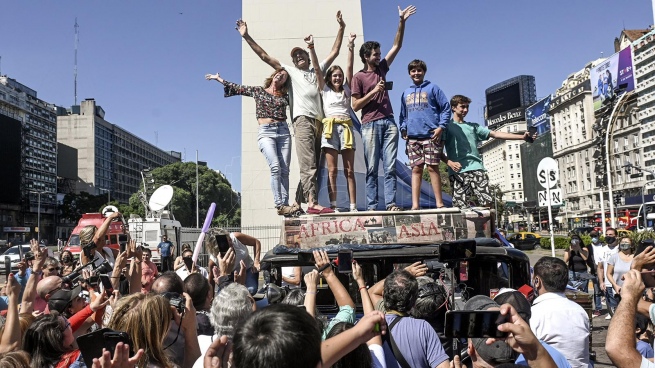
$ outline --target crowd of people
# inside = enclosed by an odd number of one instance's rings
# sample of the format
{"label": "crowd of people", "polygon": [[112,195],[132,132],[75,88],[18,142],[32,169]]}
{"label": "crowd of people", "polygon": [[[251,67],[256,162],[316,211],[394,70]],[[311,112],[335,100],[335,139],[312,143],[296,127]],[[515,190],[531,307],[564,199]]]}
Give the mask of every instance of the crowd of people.
{"label": "crowd of people", "polygon": [[[418,58],[407,64],[411,84],[402,94],[398,126],[396,122],[388,91],[393,85],[385,77],[402,47],[406,21],[417,11],[413,5],[404,9],[398,8],[399,24],[392,46],[386,55],[382,58],[379,41],[366,41],[359,47],[359,55],[364,67],[354,74],[354,55],[356,35],[352,32],[348,37],[348,55],[346,69],[332,64],[340,52],[346,25],[340,11],[336,16],[339,26],[336,38],[328,56],[319,63],[312,34],[304,38],[306,48],[294,47],[290,53],[292,65],[285,64],[267,53],[250,35],[245,20],[237,21],[236,28],[258,57],[275,70],[262,86],[243,86],[224,80],[219,73],[206,75],[206,80],[216,80],[224,85],[225,97],[240,95],[254,97],[258,125],[258,145],[270,168],[270,184],[278,214],[288,216],[302,212],[301,203],[308,203],[306,214],[338,213],[337,197],[338,156],[341,155],[348,189],[350,212],[358,211],[354,165],[356,146],[354,136],[356,113],[361,111],[361,133],[366,169],[366,210],[377,210],[379,205],[378,170],[382,160],[384,176],[384,208],[389,211],[403,210],[396,203],[397,175],[395,170],[399,138],[405,140],[412,173],[412,209],[420,209],[420,189],[424,167],[429,171],[437,209],[443,207],[439,163],[447,163],[450,181],[453,187],[453,207],[465,208],[471,206],[475,197],[481,206],[493,202],[488,181],[477,146],[488,138],[532,141],[537,135],[496,132],[465,120],[471,101],[467,96],[455,95],[449,100],[439,86],[425,79],[427,64]],[[289,199],[289,179],[292,145],[290,124],[293,128],[300,175],[300,183],[293,204]],[[322,153],[327,164],[329,208],[318,204],[317,174]],[[287,107],[292,118],[288,124]]]}

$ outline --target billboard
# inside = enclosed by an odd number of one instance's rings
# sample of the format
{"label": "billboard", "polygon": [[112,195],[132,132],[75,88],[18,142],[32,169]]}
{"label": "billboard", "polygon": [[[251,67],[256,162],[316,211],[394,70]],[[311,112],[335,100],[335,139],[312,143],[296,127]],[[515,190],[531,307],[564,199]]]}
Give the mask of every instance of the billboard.
{"label": "billboard", "polygon": [[550,131],[550,116],[548,112],[550,108],[551,98],[551,94],[545,98],[541,100],[527,108],[525,113],[526,117],[527,127],[536,127],[539,135]]}
{"label": "billboard", "polygon": [[489,118],[509,110],[521,107],[521,94],[519,82],[517,80],[516,84],[511,85],[498,91],[490,93],[486,95],[487,107],[487,115]]}
{"label": "billboard", "polygon": [[487,128],[494,130],[500,126],[507,123],[515,121],[524,120],[525,116],[525,108],[519,107],[502,113],[492,117],[487,120]]}
{"label": "billboard", "polygon": [[594,111],[599,110],[604,100],[612,98],[620,86],[625,85],[627,92],[634,90],[634,82],[632,58],[631,46],[629,46],[609,57],[604,61],[592,68],[590,74],[590,79],[594,104]]}

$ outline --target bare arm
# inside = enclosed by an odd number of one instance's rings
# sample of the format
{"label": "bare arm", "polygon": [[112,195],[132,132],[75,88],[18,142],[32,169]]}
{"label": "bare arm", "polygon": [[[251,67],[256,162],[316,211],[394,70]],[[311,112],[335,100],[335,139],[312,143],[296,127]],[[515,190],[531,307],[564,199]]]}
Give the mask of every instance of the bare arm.
{"label": "bare arm", "polygon": [[[339,54],[344,34],[345,26],[346,26],[342,18],[341,11],[338,11],[336,16],[339,24],[339,29],[334,43],[329,55],[328,55],[324,61],[325,63],[325,68],[328,68],[333,62]],[[315,69],[320,69],[320,64],[312,62],[315,66]]]}
{"label": "bare arm", "polygon": [[644,289],[640,273],[635,270],[631,270],[624,275],[624,289],[621,293],[621,301],[616,309],[609,326],[605,346],[608,356],[617,367],[626,368],[639,368],[642,358],[636,349],[635,344],[634,329],[629,326],[634,326],[634,322],[635,314],[640,297]]}
{"label": "bare arm", "polygon": [[398,7],[399,14],[399,18],[400,18],[397,32],[395,37],[394,42],[392,47],[385,57],[387,61],[388,66],[392,66],[391,65],[398,53],[402,47],[403,39],[404,37],[405,23],[408,18],[416,12],[416,7],[411,5],[403,10]]}
{"label": "bare arm", "polygon": [[350,33],[349,37],[348,50],[348,56],[346,70],[346,80],[349,85],[352,81],[353,76],[354,54],[354,41],[356,38],[356,34],[354,33]]}
{"label": "bare arm", "polygon": [[301,282],[302,267],[293,267],[293,273],[292,277],[287,277],[283,275],[282,276],[282,281],[286,282],[286,283],[298,286],[300,286]]}
{"label": "bare arm", "polygon": [[[99,245],[104,245],[105,236],[107,232],[112,221],[122,215],[118,212],[112,212],[104,221],[102,225],[98,229],[95,234],[93,240],[98,246],[99,250],[102,247]],[[104,240],[101,243],[100,240]]]}
{"label": "bare arm", "polygon": [[206,74],[205,77],[206,80],[215,80],[222,84],[226,83],[225,82],[225,80],[221,77],[219,73],[215,73],[217,74]]}
{"label": "bare arm", "polygon": [[570,254],[570,247],[567,247],[564,254],[564,261],[567,265],[569,264]]}
{"label": "bare arm", "polygon": [[316,75],[317,81],[317,85],[319,92],[323,91],[325,84],[324,76],[323,72],[319,66],[318,60],[314,46],[314,42],[313,35],[309,35],[303,39],[307,44],[307,48],[309,49],[309,53],[311,61],[311,64],[315,66],[314,68]]}
{"label": "bare arm", "polygon": [[44,247],[43,251],[39,246],[36,240],[32,239],[30,242],[30,247],[35,257],[32,268],[32,272],[27,282],[24,292],[20,309],[20,313],[32,313],[34,301],[37,294],[37,284],[41,278],[43,266],[47,257],[47,252]]}
{"label": "bare arm", "polygon": [[[354,309],[355,305],[347,290],[338,278],[334,273],[331,266],[328,266],[322,273],[326,280],[330,289],[332,292],[339,307],[349,305]],[[330,263],[329,257],[326,252],[321,250],[322,251],[314,251],[314,258],[316,261],[316,267],[320,269],[321,267]]]}
{"label": "bare arm", "polygon": [[492,137],[496,139],[513,140],[523,140],[527,141],[529,135],[528,131],[523,134],[516,134],[504,132],[496,131],[491,131],[489,135],[491,137]]}
{"label": "bare arm", "polygon": [[384,315],[378,311],[374,311],[365,315],[354,327],[343,332],[333,337],[322,342],[321,347],[321,355],[323,366],[328,367],[332,366],[340,359],[361,344],[372,339],[375,335],[386,334],[386,325]]}
{"label": "bare arm", "polygon": [[20,346],[21,340],[21,332],[19,320],[19,313],[18,306],[19,300],[20,286],[12,274],[9,274],[5,291],[8,297],[8,308],[3,332],[0,338],[0,353],[5,353],[17,350]]}
{"label": "bare arm", "polygon": [[315,314],[316,306],[317,286],[317,282],[319,278],[318,271],[314,269],[312,272],[308,273],[304,276],[306,287],[306,291],[304,301],[304,305],[306,310],[312,317],[316,317]]}
{"label": "bare arm", "polygon": [[597,274],[599,285],[602,287],[600,288],[604,288],[604,266],[602,261],[598,263],[597,268]]}
{"label": "bare arm", "polygon": [[[362,301],[362,305],[363,311],[365,315],[374,311],[375,310],[366,286],[366,284],[361,267],[357,262],[354,262],[353,267],[353,276],[356,280]],[[382,340],[381,336],[377,335],[367,341],[367,345],[382,345]]]}
{"label": "bare arm", "polygon": [[241,243],[245,245],[254,247],[254,263],[255,267],[259,272],[260,268],[261,246],[261,242],[256,238],[239,232],[235,232],[234,235]]}
{"label": "bare arm", "polygon": [[616,293],[620,293],[620,288],[616,283],[613,277],[614,275],[614,265],[610,264],[608,264],[607,269],[607,278],[610,283],[614,289],[615,294]]}
{"label": "bare arm", "polygon": [[259,58],[270,66],[276,70],[281,69],[281,63],[276,59],[267,54],[254,40],[248,33],[247,25],[245,21],[239,19],[236,24],[236,28],[244,39]]}
{"label": "bare arm", "polygon": [[377,96],[378,93],[384,93],[384,80],[380,80],[380,82],[369,92],[365,96],[361,97],[358,95],[352,95],[352,106],[354,111],[359,111],[373,99]]}

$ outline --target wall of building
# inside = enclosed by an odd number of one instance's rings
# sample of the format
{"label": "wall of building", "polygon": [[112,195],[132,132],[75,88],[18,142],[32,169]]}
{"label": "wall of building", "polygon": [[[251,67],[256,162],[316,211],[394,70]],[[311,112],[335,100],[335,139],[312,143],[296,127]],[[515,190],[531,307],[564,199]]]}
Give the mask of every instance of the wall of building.
{"label": "wall of building", "polygon": [[[520,147],[523,141],[507,140],[496,140],[492,138],[480,146],[479,150],[483,158],[484,165],[492,185],[498,185],[503,192],[503,199],[506,201],[515,201],[522,202],[524,197],[523,190],[523,178],[521,160]],[[496,131],[515,133],[526,131],[526,121],[516,121],[497,127]]]}
{"label": "wall of building", "polygon": [[[283,63],[292,65],[292,61],[289,53],[294,46],[304,47],[303,38],[310,33],[314,35],[315,45],[319,59],[324,58],[330,51],[338,29],[336,18],[337,11],[341,9],[346,26],[343,44],[339,55],[333,65],[346,65],[347,47],[347,36],[351,31],[357,34],[355,53],[364,39],[360,0],[318,0],[312,1],[288,0],[284,2],[267,0],[242,0],[242,18],[247,22],[250,34],[266,52]],[[266,162],[257,145],[257,122],[255,116],[255,104],[252,98],[241,98],[242,110],[242,155],[241,160],[242,226],[267,225],[279,226],[280,220],[275,211],[270,184],[270,171]],[[242,70],[241,83],[248,85],[261,85],[263,80],[274,71],[259,59],[244,41],[242,47]],[[292,203],[299,180],[299,172],[294,142],[294,148],[290,170],[290,198]],[[275,235],[268,239],[263,239],[266,248],[278,243]],[[355,60],[355,70],[360,69],[361,63],[356,55]]]}
{"label": "wall of building", "polygon": [[[639,109],[638,118],[640,126],[640,133],[643,146],[643,159],[642,164],[649,170],[655,170],[655,60],[655,29],[648,33],[633,43],[633,56],[635,83],[635,90],[639,95],[637,102]],[[649,194],[655,192],[652,186],[648,190]],[[653,179],[649,174],[648,178]]]}

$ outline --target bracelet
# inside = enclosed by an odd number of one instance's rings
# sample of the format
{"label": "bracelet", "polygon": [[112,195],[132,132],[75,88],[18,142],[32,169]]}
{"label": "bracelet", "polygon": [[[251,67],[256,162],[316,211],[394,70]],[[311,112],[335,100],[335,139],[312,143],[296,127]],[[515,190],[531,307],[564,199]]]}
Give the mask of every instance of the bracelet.
{"label": "bracelet", "polygon": [[306,291],[305,294],[307,294],[316,295],[317,293],[317,291],[312,292],[310,291]]}
{"label": "bracelet", "polygon": [[348,46],[350,48],[354,48],[355,44],[354,46],[354,43],[349,43]]}
{"label": "bracelet", "polygon": [[363,287],[359,287],[358,290],[359,291],[363,290],[361,289],[365,289],[368,287],[366,286],[361,286]]}
{"label": "bracelet", "polygon": [[314,48],[314,44],[308,44],[307,47],[309,49],[313,49]]}

